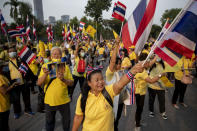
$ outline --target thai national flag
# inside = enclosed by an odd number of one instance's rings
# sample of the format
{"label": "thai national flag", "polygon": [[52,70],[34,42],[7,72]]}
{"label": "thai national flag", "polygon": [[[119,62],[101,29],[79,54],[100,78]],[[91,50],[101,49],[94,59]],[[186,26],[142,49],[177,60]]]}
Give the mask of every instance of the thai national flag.
{"label": "thai national flag", "polygon": [[26,19],[27,26],[26,30],[27,40],[30,40],[30,34],[29,36],[30,30],[29,17],[27,15],[27,21]]}
{"label": "thai national flag", "polygon": [[20,30],[18,29],[8,29],[8,32],[9,36],[13,38],[14,37],[21,36]]}
{"label": "thai national flag", "polygon": [[123,26],[122,33],[122,38],[125,48],[127,49],[132,45],[136,46],[135,47],[135,52],[138,54],[142,49],[147,40],[151,30],[153,19],[154,14],[155,12],[157,0],[149,0],[149,3],[148,0],[141,0],[137,7],[136,8],[130,16],[127,23]]}
{"label": "thai national flag", "polygon": [[171,26],[166,34],[163,38],[164,42],[161,45],[161,47],[166,47],[181,55],[183,55],[187,57],[187,58],[191,58],[196,48],[197,38],[197,0],[191,0],[185,8],[183,8],[182,12],[179,17],[177,17]]}
{"label": "thai national flag", "polygon": [[1,9],[0,11],[0,16],[1,28],[2,32],[6,35],[6,31],[5,26],[6,28],[6,23],[3,16],[1,12]]}
{"label": "thai national flag", "polygon": [[118,1],[119,2],[115,3],[113,10],[112,17],[113,17],[123,22],[125,17],[126,7],[125,5]]}
{"label": "thai national flag", "polygon": [[36,30],[34,20],[33,21],[33,26],[32,24],[33,30],[33,34],[35,38],[36,41],[37,39]]}
{"label": "thai national flag", "polygon": [[18,53],[20,54],[18,54],[22,61],[26,62],[27,64],[31,64],[31,63],[36,57],[36,55],[26,46]]}
{"label": "thai national flag", "polygon": [[25,74],[23,75],[25,76],[28,70],[28,67],[23,63],[21,63],[20,67],[18,68],[20,69],[18,69],[21,74]]}
{"label": "thai national flag", "polygon": [[80,24],[79,29],[82,30],[83,30],[83,28],[85,25],[85,23],[80,21]]}
{"label": "thai national flag", "polygon": [[16,29],[18,29],[21,36],[25,36],[26,34],[26,33],[25,29],[23,25],[19,25],[21,26],[17,26]]}
{"label": "thai national flag", "polygon": [[159,46],[163,43],[164,39],[163,41],[161,38],[164,34],[170,25],[168,22],[168,20],[167,20],[162,30],[159,35],[157,40],[156,41],[155,45],[152,47],[154,51],[156,54],[170,65],[173,66],[179,61],[182,56],[182,55],[179,54],[166,47],[161,48],[161,46]]}

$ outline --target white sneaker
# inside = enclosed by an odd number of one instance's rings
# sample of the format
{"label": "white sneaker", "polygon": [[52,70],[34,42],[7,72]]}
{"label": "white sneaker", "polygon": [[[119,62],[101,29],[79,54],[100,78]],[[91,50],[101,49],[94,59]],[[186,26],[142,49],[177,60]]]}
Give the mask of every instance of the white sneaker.
{"label": "white sneaker", "polygon": [[161,114],[163,119],[166,120],[168,119],[166,113],[165,112]]}
{"label": "white sneaker", "polygon": [[177,104],[173,104],[173,107],[176,109],[180,109],[178,105]]}
{"label": "white sneaker", "polygon": [[141,127],[135,127],[134,131],[141,131]]}
{"label": "white sneaker", "polygon": [[154,112],[150,112],[149,115],[149,117],[154,117],[154,115],[155,117]]}

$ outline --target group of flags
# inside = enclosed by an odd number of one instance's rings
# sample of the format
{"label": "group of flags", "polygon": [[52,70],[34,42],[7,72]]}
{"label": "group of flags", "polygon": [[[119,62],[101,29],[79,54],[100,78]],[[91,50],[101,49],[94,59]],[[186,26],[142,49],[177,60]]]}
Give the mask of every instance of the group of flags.
{"label": "group of flags", "polygon": [[53,41],[53,32],[52,25],[48,25],[46,31],[48,37],[48,41],[51,42]]}
{"label": "group of flags", "polygon": [[1,28],[2,32],[6,35],[6,31],[5,26],[6,28],[6,23],[2,14],[1,9],[0,12],[0,18]]}

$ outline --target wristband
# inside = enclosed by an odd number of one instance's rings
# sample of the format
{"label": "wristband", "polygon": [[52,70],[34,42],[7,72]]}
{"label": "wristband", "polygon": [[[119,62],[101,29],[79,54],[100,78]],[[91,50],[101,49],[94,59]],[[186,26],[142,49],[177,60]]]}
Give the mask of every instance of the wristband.
{"label": "wristband", "polygon": [[127,77],[131,82],[134,78],[134,76],[129,70],[127,74],[126,75]]}

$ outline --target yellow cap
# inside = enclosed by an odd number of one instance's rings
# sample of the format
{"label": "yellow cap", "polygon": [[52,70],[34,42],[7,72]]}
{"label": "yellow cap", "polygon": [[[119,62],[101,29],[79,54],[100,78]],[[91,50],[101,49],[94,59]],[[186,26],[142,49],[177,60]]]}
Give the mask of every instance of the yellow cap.
{"label": "yellow cap", "polygon": [[133,45],[128,48],[133,49],[136,47]]}

